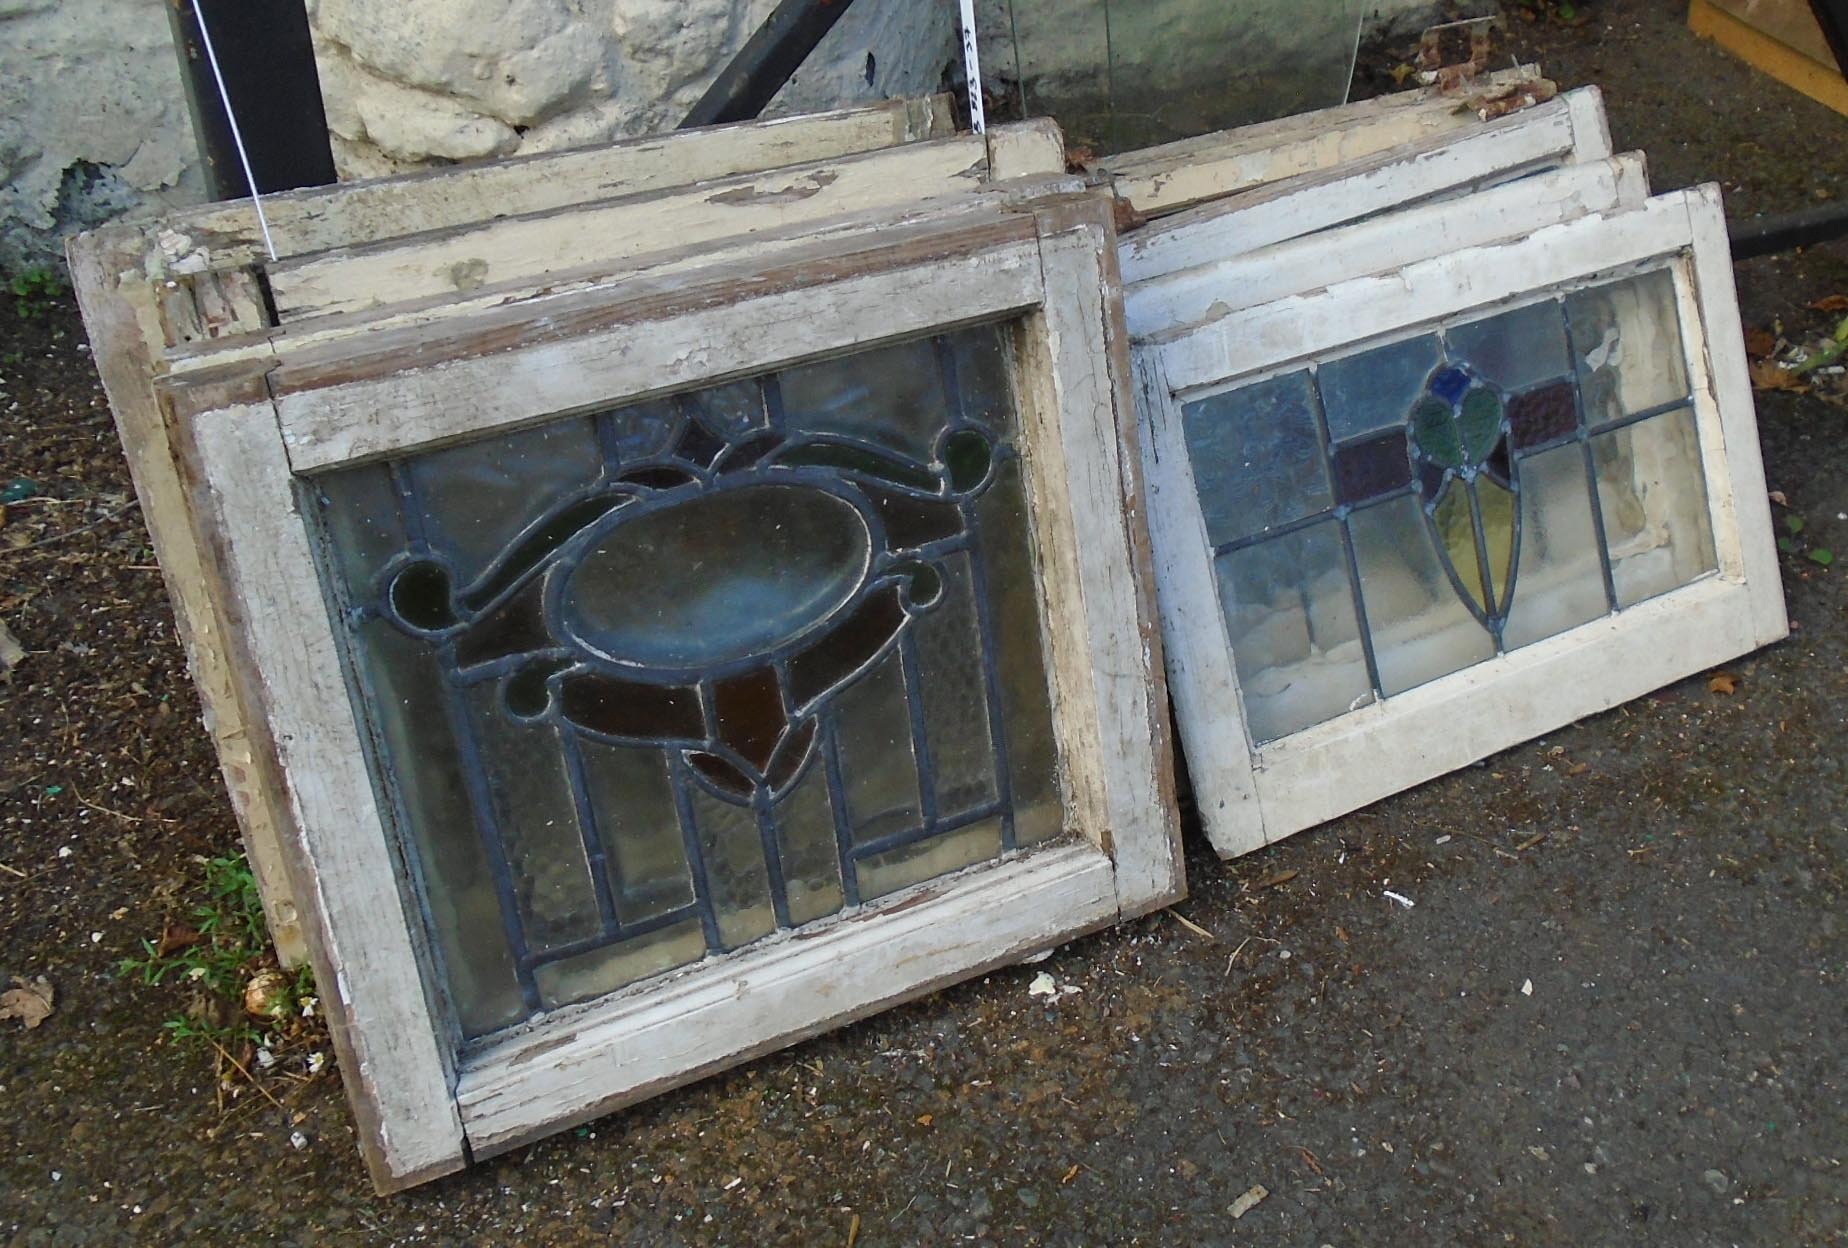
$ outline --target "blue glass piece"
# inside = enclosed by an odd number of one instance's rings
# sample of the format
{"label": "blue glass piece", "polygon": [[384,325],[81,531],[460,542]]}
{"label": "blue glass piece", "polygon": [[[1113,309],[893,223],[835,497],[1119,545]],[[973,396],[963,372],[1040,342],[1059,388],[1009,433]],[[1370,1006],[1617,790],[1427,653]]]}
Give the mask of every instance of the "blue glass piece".
{"label": "blue glass piece", "polygon": [[1452,360],[1468,366],[1476,375],[1507,394],[1570,375],[1563,311],[1558,301],[1548,300],[1445,329],[1446,352]]}
{"label": "blue glass piece", "polygon": [[1302,370],[1187,403],[1183,408],[1183,426],[1210,543],[1216,546],[1250,536],[1327,508],[1332,500],[1316,425],[1310,374]]}
{"label": "blue glass piece", "polygon": [[761,386],[754,379],[709,387],[685,396],[686,410],[702,423],[708,431],[726,442],[735,441],[766,424],[766,411]]}
{"label": "blue glass piece", "polygon": [[1431,393],[1444,402],[1453,405],[1459,402],[1471,386],[1471,375],[1465,370],[1453,366],[1441,369],[1433,374],[1427,387]]}
{"label": "blue glass piece", "polygon": [[679,421],[672,402],[666,399],[628,405],[598,418],[608,427],[611,447],[619,461],[625,464],[646,459],[665,452]]}
{"label": "blue glass piece", "polygon": [[949,408],[934,343],[926,339],[790,369],[779,376],[786,428],[793,433],[809,432],[845,435],[867,440],[884,450],[927,464],[933,459],[939,434],[948,422]]}
{"label": "blue glass piece", "polygon": [[1417,398],[1424,393],[1427,380],[1442,360],[1437,336],[1429,334],[1325,362],[1319,366],[1317,376],[1330,438],[1338,442],[1401,423]]}

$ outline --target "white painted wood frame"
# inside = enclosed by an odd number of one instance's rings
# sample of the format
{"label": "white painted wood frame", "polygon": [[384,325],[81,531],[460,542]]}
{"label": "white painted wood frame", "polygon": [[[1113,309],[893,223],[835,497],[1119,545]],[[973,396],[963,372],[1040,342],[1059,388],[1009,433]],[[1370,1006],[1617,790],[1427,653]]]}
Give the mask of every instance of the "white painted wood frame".
{"label": "white painted wood frame", "polygon": [[[69,250],[74,286],[174,612],[252,867],[260,880],[271,936],[285,965],[300,965],[307,956],[283,855],[281,782],[270,761],[251,748],[244,692],[220,653],[223,628],[203,590],[210,554],[196,545],[169,435],[154,393],[155,380],[193,352],[172,350],[174,301],[215,294],[220,280],[236,290],[264,254],[259,224],[248,202],[190,208],[157,220],[111,225],[72,239]],[[791,163],[831,159],[954,134],[950,97],[941,95],[764,122],[711,127],[508,161],[451,167],[419,174],[283,193],[264,200],[272,238],[283,260],[511,214],[544,212],[600,197],[663,191],[691,180],[729,177]],[[198,322],[205,347],[231,348],[237,334],[265,321],[258,302],[243,297]],[[994,150],[1008,168],[1027,168],[1044,138],[1004,139]],[[269,331],[243,334],[250,357],[258,360],[271,354]],[[329,325],[329,334],[368,329],[367,325]]]}
{"label": "white painted wood frame", "polygon": [[1252,186],[1238,185],[1216,198],[1157,220],[1123,237],[1120,261],[1126,286],[1144,282],[1386,212],[1396,212],[1567,165],[1608,159],[1612,149],[1600,92],[1595,86],[1571,90],[1551,101],[1484,123],[1470,117],[1412,140]]}
{"label": "white painted wood frame", "polygon": [[[413,351],[372,352],[368,341],[176,376],[160,386],[195,493],[193,514],[229,631],[227,652],[251,690],[252,733],[288,780],[288,847],[366,1158],[381,1191],[409,1186],[548,1133],[1176,899],[1184,888],[1152,570],[1108,195],[1094,192],[892,231],[885,248],[779,267],[741,263],[534,303],[517,315],[463,315]],[[302,480],[316,472],[985,320],[1011,323],[1022,460],[1025,466],[1067,839],[1000,858],[584,1004],[554,1011],[465,1051],[433,988],[422,915],[404,890],[398,839],[378,807],[301,506]]]}
{"label": "white painted wood frame", "polygon": [[[1788,631],[1718,188],[1706,186],[1651,199],[1640,208],[1577,217],[1499,241],[1441,252],[1376,275],[1304,285],[1298,292],[1137,341],[1136,360],[1166,654],[1185,751],[1208,835],[1223,857],[1242,854],[1786,636]],[[1181,425],[1181,401],[1361,345],[1616,273],[1652,269],[1671,273],[1680,317],[1718,571],[1657,597],[1254,748],[1245,724],[1239,684]],[[1362,227],[1319,236],[1331,273],[1370,267],[1358,254],[1374,233]],[[1473,198],[1446,206],[1459,216],[1475,211]]]}
{"label": "white painted wood frame", "polygon": [[[1484,123],[1461,100],[1428,87],[1199,136],[1109,157],[1097,162],[1095,169],[1110,179],[1119,195],[1144,216],[1155,217],[1296,176],[1367,158],[1401,145],[1477,128]],[[1530,66],[1488,75],[1487,86],[1511,85],[1537,78],[1537,70]],[[1609,155],[1608,139],[1601,155]]]}

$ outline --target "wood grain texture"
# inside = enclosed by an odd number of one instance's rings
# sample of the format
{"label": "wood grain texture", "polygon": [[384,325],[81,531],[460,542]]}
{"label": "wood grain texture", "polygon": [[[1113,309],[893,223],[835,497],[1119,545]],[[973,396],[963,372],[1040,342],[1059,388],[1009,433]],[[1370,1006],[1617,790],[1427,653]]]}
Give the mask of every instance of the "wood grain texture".
{"label": "wood grain texture", "polygon": [[285,813],[280,776],[267,756],[251,747],[245,692],[221,655],[224,627],[207,590],[206,555],[194,537],[189,496],[181,480],[153,384],[155,346],[163,340],[157,290],[140,274],[141,248],[134,232],[113,231],[76,237],[68,248],[71,270],[94,359],[110,403],[142,512],[175,613],[177,631],[200,696],[204,724],[216,750],[248,858],[257,878],[271,937],[284,967],[300,966],[308,955],[281,848]]}
{"label": "wood grain texture", "polygon": [[[388,334],[368,337],[308,361],[285,357],[272,379],[292,464],[302,472],[534,421],[553,414],[620,402],[762,371],[779,363],[1023,309],[1040,299],[1039,261],[1031,217],[1005,216],[951,231],[932,231],[829,272],[812,262],[781,270],[745,266],[655,288],[626,282],[623,300],[580,296],[451,323],[448,337],[401,341]],[[405,385],[399,373],[416,369],[416,385]]]}
{"label": "wood grain texture", "polygon": [[1839,113],[1848,115],[1848,84],[1824,41],[1820,59],[1728,11],[1712,0],[1691,0],[1688,27],[1697,35],[1708,38],[1750,66]]}
{"label": "wood grain texture", "polygon": [[[596,199],[637,194],[791,164],[823,160],[954,134],[953,109],[946,94],[921,99],[891,101],[811,115],[702,128],[566,151],[441,168],[419,173],[265,196],[265,210],[279,254],[286,257],[465,225],[502,216],[542,212]],[[268,259],[254,213],[246,202],[186,209],[162,219],[161,228],[186,240],[174,254],[202,251],[210,267],[231,267]]]}
{"label": "wood grain texture", "polygon": [[[1144,216],[1155,217],[1272,182],[1368,157],[1393,147],[1482,125],[1475,115],[1433,89],[1418,89],[1184,140],[1107,158],[1096,167],[1112,181],[1117,194]],[[1491,82],[1513,82],[1533,75],[1524,69],[1489,76]]]}
{"label": "wood grain texture", "polygon": [[[1275,301],[1297,292],[1393,270],[1454,251],[1476,247],[1588,215],[1642,206],[1648,195],[1646,170],[1639,153],[1608,160],[1572,165],[1472,194],[1466,213],[1446,199],[1382,215],[1327,233],[1319,233],[1245,253],[1230,245],[1228,258],[1132,285],[1124,294],[1131,335],[1173,334],[1187,325]],[[1239,216],[1232,214],[1214,219],[1210,236],[1221,240],[1241,236]],[[1195,247],[1204,253],[1209,239],[1201,239]]]}
{"label": "wood grain texture", "polygon": [[420,299],[465,294],[489,282],[527,280],[671,248],[683,248],[773,228],[782,230],[851,212],[903,206],[980,191],[988,179],[990,141],[1006,148],[1013,175],[1062,173],[1065,155],[1056,131],[1028,123],[1012,135],[963,136],[707,181],[684,189],[575,204],[546,213],[494,219],[361,247],[345,248],[270,265],[269,279],[279,319],[284,323]]}
{"label": "wood grain texture", "polygon": [[228,618],[229,660],[249,677],[251,700],[286,783],[291,834],[301,867],[292,878],[316,936],[310,943],[319,993],[341,1044],[342,1078],[361,1127],[360,1146],[379,1190],[394,1190],[462,1167],[465,1159],[462,1130],[452,1094],[449,1061],[455,1042],[430,999],[420,922],[394,882],[407,879],[377,804],[334,636],[272,406],[262,403],[200,410],[176,406],[182,454],[200,483],[192,514],[202,543],[214,552],[218,602]]}
{"label": "wood grain texture", "polygon": [[[1074,789],[1089,777],[1102,791],[1079,802],[1100,824],[1116,861],[1119,904],[1126,913],[1138,914],[1170,903],[1184,894],[1167,700],[1146,517],[1128,343],[1123,333],[1112,208],[1104,197],[1086,194],[1053,201],[1039,212],[1046,301],[1027,332],[1041,334],[1050,387],[1030,401],[1022,420],[1035,426],[1028,456],[1041,554],[1069,547],[1073,580],[1059,602],[1048,585],[1049,625],[1057,695],[1087,732],[1095,725],[1095,771],[1068,766]],[[1035,453],[1051,460],[1041,470],[1031,462]]]}
{"label": "wood grain texture", "polygon": [[1471,128],[1442,132],[1359,159],[1292,177],[1249,191],[1236,193],[1160,219],[1126,237],[1120,250],[1124,280],[1131,285],[1389,211],[1395,212],[1575,162],[1597,161],[1610,155],[1601,99],[1594,88],[1582,88],[1542,105]]}

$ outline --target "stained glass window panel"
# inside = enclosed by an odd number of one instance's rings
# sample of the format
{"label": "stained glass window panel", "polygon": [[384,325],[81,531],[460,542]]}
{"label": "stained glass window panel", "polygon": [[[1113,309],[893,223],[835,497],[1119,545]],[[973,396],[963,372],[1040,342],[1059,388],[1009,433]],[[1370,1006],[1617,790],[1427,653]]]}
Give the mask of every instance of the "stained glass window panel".
{"label": "stained glass window panel", "polygon": [[[1272,741],[1375,697],[1392,697],[1680,586],[1714,569],[1714,550],[1671,271],[1659,270],[1550,295],[1516,307],[1457,317],[1403,340],[1357,348],[1278,377],[1247,383],[1182,404],[1186,445],[1217,568],[1221,601],[1254,741]],[[1359,591],[1340,628],[1332,623],[1345,576]]]}
{"label": "stained glass window panel", "polygon": [[831,915],[878,896],[1060,834],[1063,820],[1005,327],[986,326],[869,351],[315,477],[329,599],[343,630],[379,787],[410,852],[457,1022],[470,1037]]}

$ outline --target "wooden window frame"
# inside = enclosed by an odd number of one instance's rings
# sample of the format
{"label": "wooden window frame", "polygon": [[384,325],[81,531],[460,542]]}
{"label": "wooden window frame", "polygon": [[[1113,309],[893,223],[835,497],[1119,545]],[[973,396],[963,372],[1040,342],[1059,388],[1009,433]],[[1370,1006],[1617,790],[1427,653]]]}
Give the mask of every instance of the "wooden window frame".
{"label": "wooden window frame", "polygon": [[[1788,631],[1719,189],[1706,186],[1651,199],[1641,207],[1576,217],[1519,237],[1441,253],[1380,275],[1352,276],[1135,344],[1149,502],[1170,685],[1208,839],[1222,856],[1235,857],[1784,637]],[[1182,430],[1179,398],[1286,369],[1343,348],[1470,313],[1488,314],[1526,297],[1625,270],[1667,269],[1674,279],[1719,571],[1657,597],[1260,746],[1251,742]],[[1331,275],[1363,263],[1344,231],[1321,236]],[[1474,211],[1473,199],[1448,206],[1459,215]]]}
{"label": "wooden window frame", "polygon": [[[285,846],[367,1161],[381,1191],[409,1186],[797,1040],[1175,900],[1184,892],[1161,650],[1141,493],[1127,343],[1121,332],[1111,200],[1087,193],[887,230],[880,245],[773,266],[742,263],[669,280],[534,300],[514,314],[470,314],[425,331],[414,357],[366,338],[168,378],[158,388],[194,494],[192,513],[228,627],[226,651],[259,709],[248,728],[287,782]],[[302,507],[299,476],[990,319],[1014,325],[1012,359],[1063,801],[1070,838],[919,885],[841,916],[542,1017],[466,1050],[440,1003],[419,911],[406,892],[401,847],[379,811]]]}
{"label": "wooden window frame", "polygon": [[[253,870],[261,882],[270,933],[285,966],[300,965],[307,954],[283,859],[283,786],[270,761],[250,748],[248,697],[220,652],[225,626],[203,592],[212,555],[195,542],[187,498],[154,387],[157,376],[272,356],[272,338],[331,341],[398,323],[440,320],[451,306],[406,315],[388,290],[368,312],[270,329],[255,275],[269,263],[259,222],[248,202],[199,206],[151,221],[113,224],[73,239],[69,249],[73,282],[149,531],[175,608],[177,625]],[[941,95],[767,121],[716,126],[580,149],[278,194],[264,199],[270,238],[283,264],[435,231],[454,231],[501,214],[544,214],[618,196],[626,207],[625,229],[655,196],[695,180],[728,179],[731,190],[750,183],[742,176],[796,163],[838,160],[955,136],[951,100]],[[989,153],[989,176],[1011,177],[1062,168],[1064,146],[1054,133],[998,126],[992,139],[963,140]],[[512,296],[498,290],[483,295],[504,301]]]}

